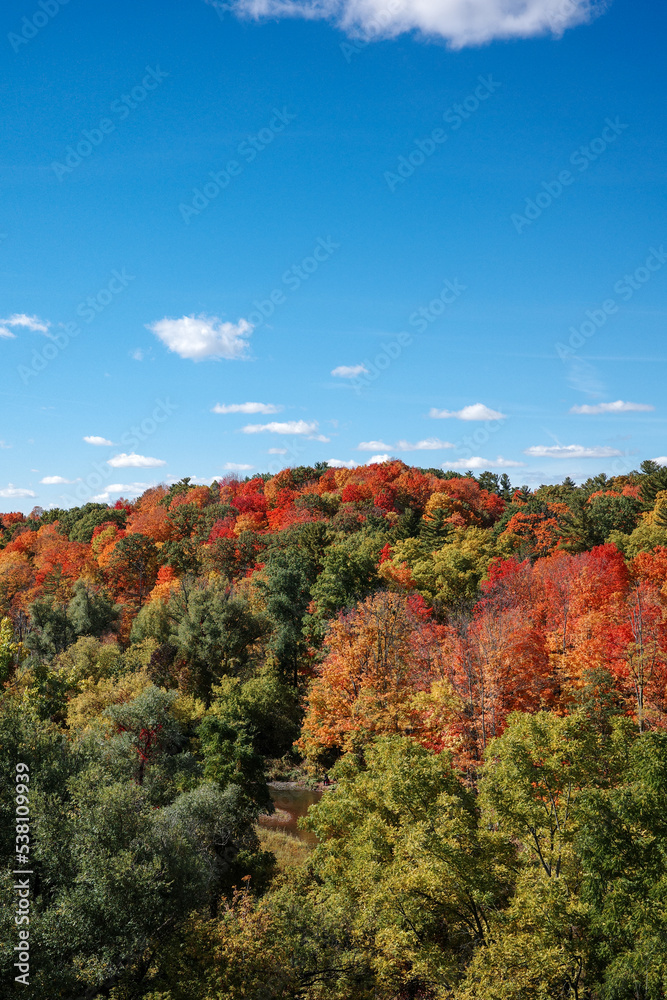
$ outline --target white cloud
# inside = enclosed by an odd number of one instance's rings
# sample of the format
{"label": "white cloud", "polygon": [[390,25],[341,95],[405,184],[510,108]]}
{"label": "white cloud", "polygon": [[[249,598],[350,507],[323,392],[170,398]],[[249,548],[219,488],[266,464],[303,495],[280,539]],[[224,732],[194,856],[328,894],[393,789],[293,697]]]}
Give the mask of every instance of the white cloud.
{"label": "white cloud", "polygon": [[368,459],[367,465],[377,464],[381,464],[390,460],[390,454],[377,454]]}
{"label": "white cloud", "polygon": [[429,417],[436,419],[454,418],[466,421],[480,421],[506,419],[506,415],[492,409],[481,403],[475,403],[467,406],[458,411],[439,410],[433,407],[429,413]]}
{"label": "white cloud", "polygon": [[348,366],[344,365],[336,367],[331,371],[331,375],[335,377],[346,378],[354,378],[360,375],[369,373],[367,368],[362,364]]}
{"label": "white cloud", "polygon": [[78,480],[70,480],[65,478],[61,476],[56,475],[54,476],[47,476],[41,479],[39,483],[46,485],[51,485],[72,484]]}
{"label": "white cloud", "polygon": [[323,443],[329,443],[331,439],[323,434],[315,434],[309,436],[309,440],[314,440]]}
{"label": "white cloud", "polygon": [[365,451],[377,451],[381,449],[389,449],[392,447],[382,441],[371,440],[366,442],[360,442],[356,450]]}
{"label": "white cloud", "polygon": [[382,449],[397,451],[420,451],[450,449],[456,446],[451,443],[435,437],[431,437],[414,443],[404,440],[400,440],[394,445],[387,444],[383,441],[373,440],[359,443],[356,450],[365,451],[378,451]]}
{"label": "white cloud", "polygon": [[455,448],[455,444],[434,437],[421,440],[415,443],[411,443],[403,440],[398,441],[395,446],[397,450],[404,451],[438,450]]}
{"label": "white cloud", "polygon": [[656,408],[649,404],[644,404],[628,402],[617,400],[618,401],[589,405],[586,404],[572,407],[569,413],[578,414],[585,414],[589,415],[594,414],[636,412],[647,412],[652,411]]}
{"label": "white cloud", "polygon": [[243,433],[250,434],[266,432],[279,434],[292,435],[311,435],[317,432],[318,428],[317,422],[307,422],[303,420],[297,421],[271,422],[264,424],[251,424],[247,425],[242,428]]}
{"label": "white cloud", "polygon": [[154,486],[156,483],[137,482],[126,484],[119,483],[111,484],[107,487],[107,490],[112,493],[126,492],[131,493],[140,493]]}
{"label": "white cloud", "polygon": [[287,448],[268,448],[268,454],[277,455],[283,455],[287,454]]}
{"label": "white cloud", "polygon": [[98,446],[112,446],[113,442],[103,437],[99,436],[92,435],[90,436],[84,436],[83,440],[87,443],[91,445]]}
{"label": "white cloud", "polygon": [[246,320],[241,318],[238,323],[224,322],[214,316],[202,315],[196,316],[185,316],[178,319],[165,318],[147,326],[167,347],[171,351],[183,358],[198,361],[209,357],[236,360],[245,358],[248,345],[248,339],[254,327]]}
{"label": "white cloud", "polygon": [[239,16],[257,19],[281,17],[328,20],[355,37],[361,36],[367,40],[397,36],[402,33],[415,30],[427,36],[439,36],[445,38],[453,48],[484,44],[496,39],[527,38],[549,33],[559,36],[566,29],[583,23],[604,12],[609,0],[523,0],[519,3],[508,0],[400,0],[388,6],[387,0],[365,0],[364,4],[351,0],[231,0],[205,0],[211,5],[226,10],[233,9]]}
{"label": "white cloud", "polygon": [[128,484],[118,483],[109,485],[104,492],[90,498],[95,502],[107,502],[113,497],[123,496],[127,498],[139,496],[147,490],[155,485],[155,483],[134,482]]}
{"label": "white cloud", "polygon": [[355,467],[358,463],[354,460],[345,461],[337,459],[331,459],[327,461],[327,465],[332,468],[346,468],[351,469]]}
{"label": "white cloud", "polygon": [[36,495],[32,490],[14,487],[10,482],[8,487],[0,490],[0,497],[7,498],[20,498],[35,497]]}
{"label": "white cloud", "polygon": [[662,466],[663,466],[667,465],[667,456],[664,456],[653,459],[653,461]]}
{"label": "white cloud", "polygon": [[139,362],[143,360],[145,356],[144,352],[140,347],[130,352],[133,359]]}
{"label": "white cloud", "polygon": [[125,454],[127,453],[121,453],[108,460],[107,464],[115,468],[124,468],[128,467],[137,468],[149,468],[167,465],[166,461],[151,457],[142,456],[135,453]]}
{"label": "white cloud", "polygon": [[444,463],[442,467],[446,470],[450,469],[455,470],[462,469],[474,471],[477,470],[481,471],[488,470],[495,468],[502,469],[523,467],[524,463],[512,460],[508,460],[499,455],[496,459],[487,459],[479,456],[475,456],[467,459],[458,460],[450,463]]}
{"label": "white cloud", "polygon": [[34,332],[48,333],[50,322],[40,320],[37,316],[30,316],[26,314],[14,314],[9,317],[4,319],[0,319],[0,337],[9,338],[15,338],[15,333],[8,327],[13,327],[26,328]]}
{"label": "white cloud", "polygon": [[283,408],[282,406],[271,404],[255,402],[248,402],[237,404],[217,404],[212,408],[211,412],[218,414],[230,414],[234,413],[251,414],[262,414],[266,415],[273,414],[280,412]]}
{"label": "white cloud", "polygon": [[248,464],[242,464],[230,462],[226,462],[223,468],[228,471],[248,471],[253,469],[253,466]]}
{"label": "white cloud", "polygon": [[13,326],[23,327],[35,332],[41,332],[46,333],[50,325],[49,321],[42,321],[36,315],[31,316],[24,314],[15,314],[5,320],[0,320],[0,322]]}
{"label": "white cloud", "polygon": [[609,447],[587,447],[579,445],[564,446],[556,445],[554,446],[533,446],[524,450],[524,454],[532,457],[565,459],[572,458],[606,458],[623,456],[623,452]]}

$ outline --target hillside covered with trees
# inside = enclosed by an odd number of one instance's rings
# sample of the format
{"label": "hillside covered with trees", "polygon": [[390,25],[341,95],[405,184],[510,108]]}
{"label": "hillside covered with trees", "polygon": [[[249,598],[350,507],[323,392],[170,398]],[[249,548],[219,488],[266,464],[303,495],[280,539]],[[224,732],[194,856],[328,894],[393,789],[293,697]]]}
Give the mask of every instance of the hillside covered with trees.
{"label": "hillside covered with trees", "polygon": [[[298,467],[270,476],[154,487],[135,501],[0,515],[0,760],[5,788],[14,786],[18,761],[30,767],[30,995],[38,1000],[546,1000],[658,1000],[667,994],[667,468],[648,461],[629,475],[527,489],[488,472],[477,477],[389,462],[356,468]],[[326,777],[334,783],[305,820],[318,842],[312,849],[257,822],[272,809],[268,781],[292,779],[312,784]],[[3,864],[0,948],[4,979],[14,991],[15,799],[1,798]]]}

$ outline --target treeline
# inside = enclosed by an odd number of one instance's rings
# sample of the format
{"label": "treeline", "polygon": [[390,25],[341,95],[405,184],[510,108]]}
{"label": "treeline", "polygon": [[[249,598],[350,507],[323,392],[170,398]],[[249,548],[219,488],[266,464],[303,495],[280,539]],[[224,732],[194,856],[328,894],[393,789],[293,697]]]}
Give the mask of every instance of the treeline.
{"label": "treeline", "polygon": [[[649,461],[628,475],[529,489],[487,472],[478,477],[408,467],[397,461],[353,469],[299,467],[269,476],[152,488],[136,501],[0,516],[0,763],[6,788],[13,785],[16,762],[30,768],[31,994],[37,998],[133,1000],[288,1000],[489,1000],[663,998],[667,989],[665,817],[667,782],[667,469]],[[294,778],[312,782],[327,773],[335,783],[306,821],[319,839],[314,851],[256,824],[272,808],[267,779]],[[13,996],[15,824],[13,799],[2,799],[2,961]]]}

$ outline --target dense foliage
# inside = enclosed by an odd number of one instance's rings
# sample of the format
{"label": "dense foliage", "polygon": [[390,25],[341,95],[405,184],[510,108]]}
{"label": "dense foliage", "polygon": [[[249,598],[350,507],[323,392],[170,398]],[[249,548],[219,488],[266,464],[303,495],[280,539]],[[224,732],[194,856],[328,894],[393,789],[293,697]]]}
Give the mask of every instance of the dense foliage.
{"label": "dense foliage", "polygon": [[[667,471],[650,461],[629,475],[527,489],[487,472],[478,477],[417,469],[396,461],[351,469],[298,467],[270,476],[151,488],[135,502],[0,515],[0,762],[4,787],[13,787],[16,762],[30,768],[31,995],[40,1000],[278,1000],[548,1000],[660,1000],[667,990]],[[259,816],[272,810],[267,779],[292,776],[312,783],[327,774],[335,783],[305,820],[318,843],[312,851],[258,825]],[[15,800],[0,799],[2,862],[0,960],[13,996]]]}

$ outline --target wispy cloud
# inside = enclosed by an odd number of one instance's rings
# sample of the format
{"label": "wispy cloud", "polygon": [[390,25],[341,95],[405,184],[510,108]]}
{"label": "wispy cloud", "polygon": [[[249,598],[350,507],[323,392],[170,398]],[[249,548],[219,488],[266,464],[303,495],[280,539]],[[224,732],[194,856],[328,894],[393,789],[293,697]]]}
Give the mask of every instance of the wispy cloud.
{"label": "wispy cloud", "polygon": [[330,459],[327,461],[327,465],[332,468],[346,468],[350,469],[354,468],[358,464],[355,460],[351,460],[347,461],[336,459]]}
{"label": "wispy cloud", "polygon": [[357,450],[364,451],[370,451],[374,452],[382,449],[389,450],[392,446],[382,441],[372,440],[370,441],[362,441],[357,446]]}
{"label": "wispy cloud", "polygon": [[436,437],[432,437],[413,443],[403,440],[399,440],[395,446],[396,450],[403,451],[414,451],[433,450],[452,449],[456,447],[454,444],[440,439]]}
{"label": "wispy cloud", "polygon": [[23,488],[16,487],[10,483],[7,488],[0,489],[0,497],[13,499],[26,498],[33,498],[37,495],[32,490]]}
{"label": "wispy cloud", "polygon": [[357,450],[366,451],[378,452],[382,450],[389,452],[429,451],[433,450],[454,449],[456,446],[450,442],[442,440],[436,437],[432,437],[412,443],[406,440],[399,440],[394,445],[388,444],[381,440],[362,441],[357,446]]}
{"label": "wispy cloud", "polygon": [[71,480],[58,475],[53,476],[47,476],[41,479],[39,483],[46,485],[55,485],[72,484],[78,480]]}
{"label": "wispy cloud", "polygon": [[105,491],[90,498],[96,502],[106,503],[113,497],[123,496],[127,498],[138,497],[148,489],[155,485],[155,483],[136,482],[132,483],[120,483],[110,484]]}
{"label": "wispy cloud", "polygon": [[342,378],[355,378],[363,374],[369,374],[368,369],[362,364],[348,366],[342,365],[335,368],[331,371],[331,376]]}
{"label": "wispy cloud", "polygon": [[532,457],[565,459],[572,458],[604,458],[619,457],[623,455],[621,451],[608,447],[601,446],[597,447],[587,447],[580,445],[571,445],[565,446],[556,445],[552,446],[533,446],[524,450],[524,454]]}
{"label": "wispy cloud", "polygon": [[26,314],[14,314],[9,317],[4,319],[0,319],[0,337],[13,339],[16,335],[11,328],[25,328],[31,331],[36,332],[47,333],[51,324],[47,321],[44,321],[35,315],[31,316]]}
{"label": "wispy cloud", "polygon": [[253,466],[249,464],[236,463],[232,462],[228,462],[224,464],[223,468],[228,471],[249,471],[253,469]]}
{"label": "wispy cloud", "polygon": [[256,402],[246,402],[235,404],[222,404],[218,403],[212,408],[211,412],[218,414],[231,414],[238,413],[250,415],[253,414],[259,414],[268,415],[278,413],[284,408],[279,405]]}
{"label": "wispy cloud", "polygon": [[642,412],[647,412],[654,411],[655,407],[653,405],[628,402],[619,400],[612,402],[605,402],[592,405],[586,404],[573,406],[569,412],[575,414],[580,414],[593,415],[611,413]]}
{"label": "wispy cloud", "polygon": [[108,464],[115,468],[150,468],[163,466],[167,465],[166,461],[151,457],[144,456],[134,453],[121,453],[108,460]]}
{"label": "wispy cloud", "polygon": [[91,445],[98,446],[112,446],[113,442],[103,437],[94,435],[90,435],[88,436],[84,436],[83,440],[87,443]]}
{"label": "wispy cloud", "polygon": [[287,454],[288,449],[275,447],[268,449],[268,454],[275,455],[283,455]]}
{"label": "wispy cloud", "polygon": [[443,469],[480,471],[498,468],[498,469],[515,468],[523,467],[524,463],[512,460],[504,459],[501,455],[494,459],[487,459],[479,456],[475,456],[470,458],[442,464]]}
{"label": "wispy cloud", "polygon": [[367,0],[362,5],[350,0],[205,0],[211,5],[221,10],[233,9],[239,16],[258,19],[283,17],[328,20],[354,37],[360,36],[366,39],[391,38],[405,32],[416,31],[427,36],[443,37],[454,49],[485,44],[495,39],[529,38],[548,33],[559,35],[566,29],[590,20],[607,9],[606,0],[526,0],[520,4],[510,3],[505,0],[412,0],[401,0],[391,5],[385,0]]}
{"label": "wispy cloud", "polygon": [[183,358],[198,361],[208,358],[232,360],[241,360],[247,356],[248,340],[254,327],[246,319],[240,319],[236,324],[222,321],[216,316],[197,315],[186,316],[176,319],[164,318],[147,326],[167,347],[171,351]]}
{"label": "wispy cloud", "polygon": [[443,419],[452,418],[467,421],[481,421],[505,419],[506,415],[492,409],[481,403],[476,403],[464,407],[458,411],[440,410],[436,408],[432,408],[429,413],[429,417],[436,419]]}
{"label": "wispy cloud", "polygon": [[315,421],[309,422],[302,420],[297,421],[271,422],[264,424],[251,424],[247,425],[242,428],[243,433],[250,434],[262,433],[266,432],[270,433],[290,435],[312,435],[318,432],[318,423]]}

